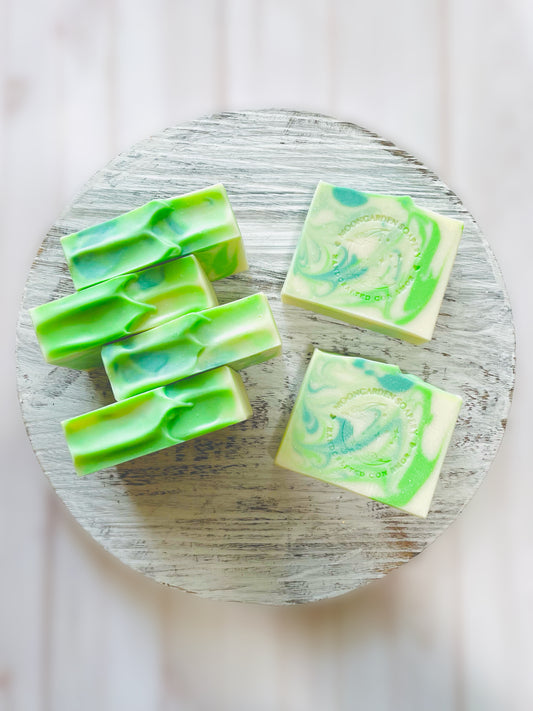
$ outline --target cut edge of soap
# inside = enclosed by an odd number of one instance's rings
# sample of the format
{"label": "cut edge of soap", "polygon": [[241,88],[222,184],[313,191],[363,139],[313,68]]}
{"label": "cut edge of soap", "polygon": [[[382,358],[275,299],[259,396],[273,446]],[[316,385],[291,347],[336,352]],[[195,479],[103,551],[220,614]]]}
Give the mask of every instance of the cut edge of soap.
{"label": "cut edge of soap", "polygon": [[390,323],[386,324],[368,317],[364,317],[338,308],[323,305],[319,302],[294,295],[288,291],[284,285],[281,294],[281,301],[285,304],[302,308],[327,317],[335,318],[351,325],[371,330],[387,336],[399,339],[415,345],[421,345],[430,341],[433,335],[434,327],[429,335],[416,334],[412,331],[407,331]]}
{"label": "cut edge of soap", "polygon": [[185,255],[182,257],[178,257],[175,261],[189,257],[195,263],[198,270],[198,282],[204,291],[209,301],[213,303],[206,308],[212,308],[219,305],[218,297],[214,289],[212,282],[208,277],[200,261],[194,252],[189,255]]}
{"label": "cut edge of soap", "polygon": [[[210,246],[208,246],[190,253],[190,256],[195,256],[199,262],[209,281],[216,281],[240,273],[249,269],[249,265],[242,236],[238,225],[235,221],[239,234],[221,241]],[[227,273],[218,275],[214,272],[210,271],[208,267],[208,260],[202,257],[220,248],[221,244],[235,242],[237,243],[237,263],[236,267]]]}
{"label": "cut edge of soap", "polygon": [[221,366],[222,368],[227,367],[235,389],[236,394],[239,398],[239,402],[242,407],[242,416],[232,424],[238,423],[248,419],[252,416],[253,411],[248,394],[241,376],[230,366]]}

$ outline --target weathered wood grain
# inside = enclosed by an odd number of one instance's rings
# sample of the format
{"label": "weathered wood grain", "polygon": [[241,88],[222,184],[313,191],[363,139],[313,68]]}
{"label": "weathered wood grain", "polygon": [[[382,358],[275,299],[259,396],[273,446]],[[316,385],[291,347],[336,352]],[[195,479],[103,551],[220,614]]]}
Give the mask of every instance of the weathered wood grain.
{"label": "weathered wood grain", "polygon": [[[353,125],[312,114],[277,111],[220,114],[161,132],[116,158],[90,181],[49,232],[29,275],[18,330],[18,391],[30,439],[42,466],[62,500],[85,529],[108,550],[134,568],[162,582],[214,598],[271,603],[302,602],[337,595],[379,577],[417,554],[454,520],[485,476],[503,435],[514,377],[514,333],[510,307],[496,262],[476,224],[455,195],[421,164],[384,140]],[[243,372],[255,415],[247,423],[82,479],[75,476],[58,422],[112,401],[104,372],[85,373],[47,366],[42,359],[26,309],[73,290],[59,244],[58,236],[116,215],[154,197],[166,197],[219,181],[225,184],[242,229],[251,266],[250,271],[215,284],[222,303],[261,290],[268,295],[284,341],[284,356]],[[391,361],[439,386],[462,395],[464,404],[428,519],[423,521],[327,485],[274,467],[273,458],[313,346]],[[279,292],[315,186],[319,178],[371,191],[410,194],[421,205],[464,220],[465,230],[433,340],[428,346],[414,346],[279,303]]]}

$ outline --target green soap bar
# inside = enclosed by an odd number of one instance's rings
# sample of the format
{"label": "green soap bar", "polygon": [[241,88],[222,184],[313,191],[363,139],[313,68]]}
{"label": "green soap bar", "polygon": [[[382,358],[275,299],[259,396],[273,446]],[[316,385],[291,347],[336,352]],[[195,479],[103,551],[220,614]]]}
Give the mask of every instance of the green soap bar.
{"label": "green soap bar", "polygon": [[72,278],[77,289],[81,289],[113,277],[194,252],[204,268],[209,279],[215,280],[244,270],[248,267],[239,229],[224,186],[219,184],[205,189],[167,200],[155,200],[113,219],[61,238],[61,242]]}
{"label": "green soap bar", "polygon": [[251,414],[250,404],[240,376],[227,366],[194,376],[181,382],[155,389],[124,401],[110,405],[62,422],[68,446],[77,472],[83,475],[133,459],[220,429],[247,419]]}
{"label": "green soap bar", "polygon": [[251,296],[197,313],[188,314],[151,330],[106,346],[102,350],[102,359],[115,396],[119,400],[224,364],[239,369],[268,359],[281,353],[281,340],[267,299],[262,293]]}
{"label": "green soap bar", "polygon": [[315,350],[306,373],[276,458],[276,464],[336,485],[422,517],[426,517],[462,402],[461,398],[435,387],[412,375],[403,374],[397,366]]}
{"label": "green soap bar", "polygon": [[211,284],[194,255],[189,255],[142,271],[120,276],[35,308],[30,311],[43,355],[49,363],[75,368],[88,369],[102,365],[100,351],[105,344],[148,329],[190,312],[206,309],[217,305],[218,301]]}
{"label": "green soap bar", "polygon": [[463,229],[461,222],[418,207],[409,196],[398,197],[360,192],[320,182],[313,198],[282,292],[283,301],[414,343],[421,343],[431,339]]}

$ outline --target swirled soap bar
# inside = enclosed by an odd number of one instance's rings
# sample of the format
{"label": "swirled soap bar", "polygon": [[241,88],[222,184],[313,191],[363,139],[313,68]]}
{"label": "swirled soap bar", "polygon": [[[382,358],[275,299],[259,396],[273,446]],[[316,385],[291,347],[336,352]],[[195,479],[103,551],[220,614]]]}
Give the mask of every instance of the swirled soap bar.
{"label": "swirled soap bar", "polygon": [[178,383],[162,387],[62,422],[68,446],[77,472],[83,475],[139,457],[243,421],[251,416],[251,408],[240,376],[227,366],[194,376]]}
{"label": "swirled soap bar", "polygon": [[305,376],[276,458],[278,465],[322,480],[422,517],[426,517],[462,402],[460,397],[437,388],[412,375],[403,374],[398,367],[364,359],[337,355],[315,350]]}
{"label": "swirled soap bar", "polygon": [[320,182],[313,198],[282,292],[283,301],[415,343],[425,342],[431,339],[463,229],[461,222],[418,207],[409,196],[393,196],[365,193]]}
{"label": "swirled soap bar", "polygon": [[213,281],[248,268],[239,228],[236,221],[224,185],[218,184],[208,188],[166,200],[157,199],[115,218],[61,238],[61,242],[72,278],[77,289],[84,288],[118,275],[134,271],[167,260],[193,253],[197,256],[209,279]]}
{"label": "swirled soap bar", "polygon": [[116,399],[120,400],[165,384],[180,380],[194,374],[224,365],[240,369],[266,360],[281,353],[281,340],[267,299],[262,293],[251,296],[200,312],[185,315],[153,329],[106,346],[102,350],[102,359]]}
{"label": "swirled soap bar", "polygon": [[218,302],[211,284],[199,263],[192,254],[148,269],[114,278],[35,308],[30,311],[43,355],[49,363],[75,368],[88,369],[102,365],[100,354],[102,345],[151,328],[184,314],[216,306]]}

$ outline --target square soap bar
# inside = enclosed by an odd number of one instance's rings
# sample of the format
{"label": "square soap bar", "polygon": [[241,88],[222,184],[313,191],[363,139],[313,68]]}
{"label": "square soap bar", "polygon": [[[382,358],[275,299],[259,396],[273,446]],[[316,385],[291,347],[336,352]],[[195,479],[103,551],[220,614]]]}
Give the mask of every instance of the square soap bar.
{"label": "square soap bar", "polygon": [[463,229],[461,222],[418,207],[411,198],[365,193],[320,182],[314,195],[282,292],[283,301],[415,343],[421,343],[431,339]]}
{"label": "square soap bar", "polygon": [[105,344],[151,328],[184,314],[209,308],[217,305],[218,301],[212,286],[199,263],[193,254],[137,272],[116,277],[30,310],[39,343],[46,361],[52,364],[82,369],[87,369],[102,366],[101,349]]}
{"label": "square soap bar", "polygon": [[62,422],[67,442],[77,473],[83,475],[136,458],[217,430],[247,419],[252,411],[240,376],[227,366],[187,379],[96,410]]}
{"label": "square soap bar", "polygon": [[462,402],[461,398],[437,388],[412,375],[402,374],[398,367],[369,360],[338,355],[315,350],[306,373],[276,458],[276,465],[303,473],[422,517],[427,516],[442,464]]}
{"label": "square soap bar", "polygon": [[279,354],[281,350],[281,339],[265,294],[256,294],[251,296],[200,312],[188,314],[145,332],[106,346],[102,350],[102,359],[115,396],[119,400],[204,371],[224,365],[239,369],[264,361]]}
{"label": "square soap bar", "polygon": [[248,269],[240,232],[224,186],[219,184],[168,200],[155,200],[113,219],[61,238],[61,243],[75,287],[79,290],[115,276],[138,270],[160,262],[193,253],[197,256],[209,279],[214,280]]}

